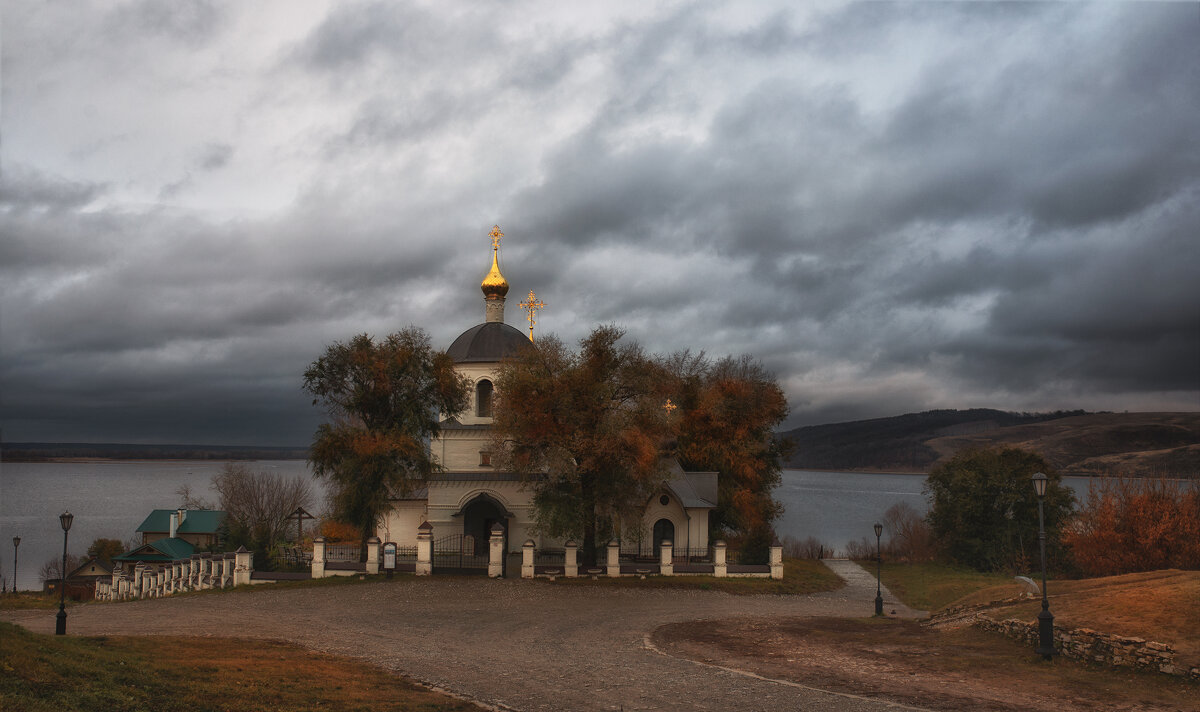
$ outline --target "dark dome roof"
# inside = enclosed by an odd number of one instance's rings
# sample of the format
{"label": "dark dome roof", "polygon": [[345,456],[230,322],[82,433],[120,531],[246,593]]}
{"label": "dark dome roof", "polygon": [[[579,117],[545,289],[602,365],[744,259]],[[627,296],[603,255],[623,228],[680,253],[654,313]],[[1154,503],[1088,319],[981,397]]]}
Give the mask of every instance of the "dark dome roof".
{"label": "dark dome roof", "polygon": [[529,338],[516,328],[501,322],[487,322],[473,327],[462,333],[452,344],[446,352],[456,363],[471,362],[497,362],[507,357],[514,355],[521,349],[531,344]]}

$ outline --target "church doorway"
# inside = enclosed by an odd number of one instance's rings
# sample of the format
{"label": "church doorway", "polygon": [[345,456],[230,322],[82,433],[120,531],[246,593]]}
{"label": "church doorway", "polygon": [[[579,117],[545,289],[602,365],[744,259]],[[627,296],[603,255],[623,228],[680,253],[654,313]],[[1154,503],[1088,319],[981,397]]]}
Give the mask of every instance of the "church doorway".
{"label": "church doorway", "polygon": [[661,559],[661,551],[662,543],[668,540],[674,542],[674,525],[672,521],[664,518],[657,521],[654,525],[653,532],[654,550],[656,558]]}
{"label": "church doorway", "polygon": [[492,497],[486,494],[480,494],[462,509],[463,519],[463,536],[473,538],[473,548],[475,556],[489,556],[489,542],[492,526],[498,523],[505,529],[505,544],[504,551],[507,552],[507,536],[508,524],[506,512],[502,505]]}

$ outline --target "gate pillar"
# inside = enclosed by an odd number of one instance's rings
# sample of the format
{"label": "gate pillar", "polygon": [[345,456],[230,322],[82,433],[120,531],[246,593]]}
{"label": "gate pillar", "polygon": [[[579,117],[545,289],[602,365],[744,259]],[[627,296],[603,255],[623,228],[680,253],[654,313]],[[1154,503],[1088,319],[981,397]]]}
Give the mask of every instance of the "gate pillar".
{"label": "gate pillar", "polygon": [[660,574],[664,576],[673,576],[673,541],[666,539],[661,542],[660,549]]}
{"label": "gate pillar", "polygon": [[607,576],[612,577],[620,577],[619,550],[620,545],[618,541],[614,539],[608,543],[607,550]]}
{"label": "gate pillar", "polygon": [[432,536],[433,526],[427,521],[421,524],[418,528],[417,537],[417,559],[414,572],[417,576],[429,575],[433,572],[432,559]]}
{"label": "gate pillar", "polygon": [[324,536],[317,536],[314,540],[313,558],[311,564],[311,578],[318,579],[325,577],[325,565],[326,543]]}
{"label": "gate pillar", "polygon": [[503,526],[497,522],[490,528],[489,548],[488,576],[494,578],[502,577],[504,573],[504,557],[506,553],[504,550],[504,535],[505,531]]}
{"label": "gate pillar", "polygon": [[723,540],[718,540],[713,544],[714,577],[727,577],[727,543]]}

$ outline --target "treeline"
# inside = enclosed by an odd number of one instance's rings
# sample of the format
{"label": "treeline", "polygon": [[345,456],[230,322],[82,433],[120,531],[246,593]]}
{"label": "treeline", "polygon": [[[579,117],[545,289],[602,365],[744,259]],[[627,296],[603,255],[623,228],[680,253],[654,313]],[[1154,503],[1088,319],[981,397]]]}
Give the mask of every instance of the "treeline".
{"label": "treeline", "polygon": [[780,433],[777,437],[789,439],[794,446],[785,466],[798,469],[835,470],[876,469],[926,472],[940,455],[924,442],[933,438],[954,435],[963,435],[1017,425],[1022,425],[1088,414],[1082,410],[1041,413],[1019,413],[988,409],[971,409],[965,410],[943,409],[883,418],[803,427]]}
{"label": "treeline", "polygon": [[64,459],[153,460],[281,460],[304,459],[309,455],[306,447],[224,446],[167,444],[161,445],[87,443],[8,443],[0,446],[0,459],[6,462],[43,462]]}

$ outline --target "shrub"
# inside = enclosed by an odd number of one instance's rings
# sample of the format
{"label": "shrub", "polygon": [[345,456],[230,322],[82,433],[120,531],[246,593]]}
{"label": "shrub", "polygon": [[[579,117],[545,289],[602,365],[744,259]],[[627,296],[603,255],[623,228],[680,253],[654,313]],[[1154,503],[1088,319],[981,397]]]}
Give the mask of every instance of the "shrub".
{"label": "shrub", "polygon": [[853,560],[875,560],[877,553],[877,542],[868,537],[864,537],[859,540],[849,542],[846,547],[846,557]]}
{"label": "shrub", "polygon": [[1093,480],[1085,505],[1063,531],[1063,541],[1070,549],[1081,572],[1092,577],[1171,568],[1200,570],[1200,483],[1187,483],[1162,479],[1118,479]]}
{"label": "shrub", "polygon": [[929,525],[915,508],[906,502],[899,502],[888,509],[883,516],[882,523],[888,538],[885,550],[890,559],[908,562],[925,562],[933,560],[935,552],[932,530]]}
{"label": "shrub", "polygon": [[796,559],[821,559],[825,553],[833,554],[831,549],[814,537],[809,537],[803,541],[786,535],[781,541],[784,557]]}

